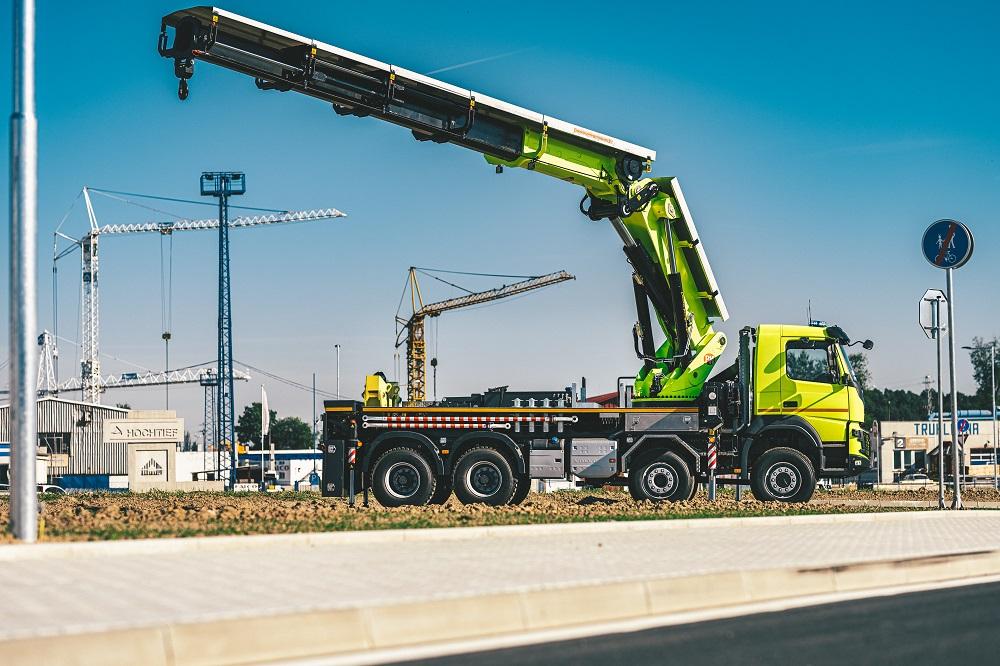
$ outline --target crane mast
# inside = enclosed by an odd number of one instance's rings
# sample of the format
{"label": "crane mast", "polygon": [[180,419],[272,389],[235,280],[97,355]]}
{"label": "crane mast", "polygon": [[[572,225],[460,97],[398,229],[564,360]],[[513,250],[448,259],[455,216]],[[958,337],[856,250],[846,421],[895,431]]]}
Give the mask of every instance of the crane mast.
{"label": "crane mast", "polygon": [[[635,398],[653,400],[687,400],[697,397],[727,339],[712,328],[713,319],[728,319],[727,310],[676,178],[648,178],[656,151],[449,83],[213,7],[196,7],[176,11],[162,18],[158,47],[160,55],[173,60],[179,97],[186,100],[196,59],[252,76],[258,89],[301,93],[330,103],[337,115],[371,116],[405,127],[417,140],[458,145],[481,153],[499,174],[506,167],[524,168],[575,184],[585,189],[579,210],[593,221],[608,219],[619,235],[632,270],[638,320],[634,328],[635,353],[644,362],[635,379]],[[650,303],[665,339],[658,346],[654,340]]]}

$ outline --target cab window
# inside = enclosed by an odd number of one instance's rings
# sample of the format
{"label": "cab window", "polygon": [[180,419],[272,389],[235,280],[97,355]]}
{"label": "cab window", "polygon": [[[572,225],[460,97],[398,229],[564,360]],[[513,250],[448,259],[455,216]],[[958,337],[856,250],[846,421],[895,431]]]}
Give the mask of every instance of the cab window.
{"label": "cab window", "polygon": [[828,341],[810,340],[797,340],[786,343],[786,374],[790,379],[831,384],[836,383],[838,375],[831,345]]}

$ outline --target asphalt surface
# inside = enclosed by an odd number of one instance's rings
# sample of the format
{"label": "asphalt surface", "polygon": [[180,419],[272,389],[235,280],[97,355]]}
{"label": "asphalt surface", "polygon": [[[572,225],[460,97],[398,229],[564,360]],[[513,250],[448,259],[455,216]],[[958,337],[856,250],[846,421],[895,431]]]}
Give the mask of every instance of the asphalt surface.
{"label": "asphalt surface", "polygon": [[563,664],[605,666],[636,666],[651,664],[816,665],[843,666],[847,664],[981,664],[1000,663],[1000,582],[859,600],[689,624],[492,651],[405,662],[407,666],[457,666],[473,663],[479,666]]}

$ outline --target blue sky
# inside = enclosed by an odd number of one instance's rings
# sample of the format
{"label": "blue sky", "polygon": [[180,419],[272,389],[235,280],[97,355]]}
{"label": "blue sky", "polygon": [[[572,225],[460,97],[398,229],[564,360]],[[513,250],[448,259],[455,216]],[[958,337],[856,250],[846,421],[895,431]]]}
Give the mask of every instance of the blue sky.
{"label": "blue sky", "polygon": [[[941,216],[964,220],[977,235],[976,255],[956,276],[959,341],[1000,333],[990,290],[997,277],[1000,194],[997,10],[995,3],[715,3],[709,6],[635,7],[610,15],[604,2],[541,10],[536,3],[461,3],[439,12],[424,4],[382,2],[372,11],[353,3],[232,1],[226,9],[424,73],[513,51],[509,56],[443,72],[440,78],[658,150],[655,174],[679,176],[732,316],[721,328],[733,333],[748,323],[804,321],[809,298],[815,315],[878,343],[870,358],[877,385],[916,389],[933,364],[933,347],[916,325],[916,301],[927,287],[943,287],[944,275],[924,262],[918,247],[923,228]],[[334,206],[350,214],[345,220],[242,231],[232,236],[235,358],[305,384],[316,371],[321,390],[335,386],[333,344],[342,344],[342,393],[357,395],[364,373],[393,367],[393,316],[408,265],[498,273],[537,274],[566,268],[579,280],[493,307],[444,315],[438,324],[439,394],[456,394],[506,384],[522,388],[557,388],[586,375],[592,392],[614,389],[615,378],[635,370],[630,331],[634,316],[628,269],[613,231],[578,214],[579,192],[567,184],[513,169],[498,177],[479,155],[456,147],[418,144],[403,129],[369,119],[339,118],[323,103],[297,95],[257,92],[249,78],[198,62],[188,102],[178,102],[171,65],[155,51],[160,17],[180,4],[38,3],[38,105],[40,125],[40,322],[51,327],[51,234],[83,185],[196,199],[199,172],[230,168],[248,173],[247,205],[296,209]],[[159,239],[121,236],[102,243],[102,349],[142,368],[163,368]],[[207,232],[175,236],[172,367],[207,361],[215,355],[215,236]],[[255,397],[263,380],[278,412],[309,417],[310,395],[258,375],[236,393],[240,405]],[[77,259],[60,265],[60,334],[77,340]],[[104,222],[163,219],[162,215],[98,199],[98,213]],[[173,389],[171,400],[195,431],[201,419],[199,389]],[[163,390],[109,393],[106,401],[159,409]],[[10,72],[10,16],[0,16],[2,71]],[[75,347],[62,343],[62,377],[77,372]],[[65,229],[83,234],[86,221],[77,205]],[[960,354],[961,389],[973,387],[967,358]],[[105,373],[135,368],[106,356]],[[171,207],[172,213],[210,215],[210,209]],[[2,87],[0,105],[10,107],[9,86]],[[4,323],[0,360],[7,357]]]}

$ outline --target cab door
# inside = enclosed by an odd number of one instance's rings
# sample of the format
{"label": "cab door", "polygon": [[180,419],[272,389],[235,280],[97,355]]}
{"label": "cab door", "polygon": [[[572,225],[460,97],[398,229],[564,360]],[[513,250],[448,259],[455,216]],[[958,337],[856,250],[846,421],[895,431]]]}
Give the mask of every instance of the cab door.
{"label": "cab door", "polygon": [[840,366],[834,341],[826,339],[783,337],[784,369],[781,380],[781,413],[785,415],[798,415],[805,419],[815,428],[823,442],[844,442],[846,434],[845,423],[849,416],[849,389],[842,381],[843,372]]}

